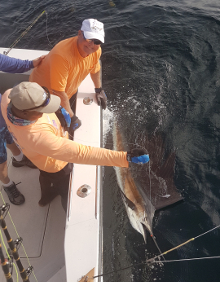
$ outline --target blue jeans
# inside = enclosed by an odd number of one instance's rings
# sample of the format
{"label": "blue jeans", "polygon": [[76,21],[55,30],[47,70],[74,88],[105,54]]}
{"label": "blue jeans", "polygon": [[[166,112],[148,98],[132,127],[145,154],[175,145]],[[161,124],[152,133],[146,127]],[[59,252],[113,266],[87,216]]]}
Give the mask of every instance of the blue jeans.
{"label": "blue jeans", "polygon": [[7,155],[6,144],[10,144],[14,143],[13,139],[10,133],[7,128],[8,127],[2,127],[0,130],[0,164],[1,164],[7,161]]}

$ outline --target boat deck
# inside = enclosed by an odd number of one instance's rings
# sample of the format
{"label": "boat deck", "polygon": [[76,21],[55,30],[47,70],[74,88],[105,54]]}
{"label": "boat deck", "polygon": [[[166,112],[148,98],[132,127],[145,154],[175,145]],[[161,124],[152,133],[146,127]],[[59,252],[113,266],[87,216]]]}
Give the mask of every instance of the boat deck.
{"label": "boat deck", "polygon": [[[1,193],[0,206],[4,205],[3,198],[5,202],[10,204],[9,213],[5,218],[9,233],[14,240],[20,236],[23,240],[23,245],[25,249],[21,246],[18,251],[23,265],[26,270],[29,265],[29,263],[26,257],[25,250],[29,258],[30,263],[34,268],[34,273],[36,273],[38,281],[50,281],[49,279],[54,275],[54,269],[56,268],[58,272],[65,264],[64,251],[64,247],[63,245],[65,233],[66,216],[61,204],[60,195],[50,204],[45,207],[41,207],[37,204],[41,196],[39,181],[39,170],[26,167],[16,168],[11,165],[11,153],[9,150],[8,155],[8,169],[9,177],[16,183],[22,182],[17,187],[25,197],[25,204],[18,206],[9,203],[7,195],[3,189],[1,189]],[[54,279],[50,282],[66,281],[66,274],[64,270],[62,273],[62,280],[56,280]],[[2,271],[0,269],[0,281],[4,281],[4,276]],[[31,275],[31,281],[35,281],[34,277]],[[5,242],[7,246],[6,239]]]}
{"label": "boat deck", "polygon": [[[70,184],[68,210],[66,215],[62,207],[60,196],[54,199],[51,204],[41,208],[38,204],[41,195],[39,181],[39,170],[26,167],[16,168],[11,165],[11,154],[9,151],[8,156],[8,165],[9,177],[16,183],[22,182],[17,187],[25,197],[26,201],[22,206],[16,206],[11,203],[9,212],[13,221],[11,221],[9,214],[5,218],[9,231],[14,241],[18,236],[13,228],[15,227],[20,237],[22,237],[25,250],[20,246],[19,251],[21,262],[26,270],[30,263],[34,268],[35,277],[32,273],[29,281],[50,282],[75,282],[95,268],[94,275],[97,275],[101,268],[102,236],[99,213],[100,209],[100,177],[101,179],[100,167],[84,165],[74,165],[72,177]],[[99,107],[96,102],[94,91],[94,86],[89,75],[83,82],[79,88],[76,109],[76,115],[82,120],[82,126],[75,132],[74,137],[75,141],[86,145],[100,147],[101,137],[101,112]],[[1,93],[21,81],[27,80],[30,72],[23,74],[6,74],[0,72],[0,89]],[[41,51],[13,49],[10,54],[11,57],[23,59],[33,59],[47,53],[47,51]],[[91,192],[87,197],[83,198],[77,196],[77,190],[84,184],[91,186]],[[0,207],[5,202],[10,203],[6,194],[1,187],[1,193],[4,199],[0,198]],[[87,97],[92,98],[92,103],[87,106],[84,102]],[[0,281],[6,281],[3,272],[0,268]],[[15,271],[13,271],[13,281],[23,281],[18,274],[20,280],[17,280]],[[3,53],[4,49],[0,47],[0,52]],[[27,253],[29,260],[26,257],[25,252]]]}

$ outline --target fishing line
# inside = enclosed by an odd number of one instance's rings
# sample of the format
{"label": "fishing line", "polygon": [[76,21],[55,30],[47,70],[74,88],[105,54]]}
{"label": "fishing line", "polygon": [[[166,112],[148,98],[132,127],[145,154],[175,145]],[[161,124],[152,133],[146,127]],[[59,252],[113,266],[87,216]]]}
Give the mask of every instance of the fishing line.
{"label": "fishing line", "polygon": [[[152,191],[151,178],[151,174],[150,176],[151,172],[150,161],[149,159],[149,176],[150,192],[150,202],[152,203]],[[153,231],[151,235],[150,233],[151,238],[153,239],[154,243],[158,250],[161,255],[162,253],[162,252],[157,242],[155,237],[154,236]],[[153,212],[152,208],[152,204],[150,209],[151,214],[151,216]],[[162,254],[162,258],[165,260],[164,256]]]}
{"label": "fishing line", "polygon": [[159,256],[164,255],[176,249],[177,249],[182,246],[194,240],[196,240],[196,239],[209,233],[220,227],[220,225],[218,226],[217,226],[197,236],[193,238],[192,238],[185,242],[165,252],[164,252],[161,254],[151,259],[154,260],[156,260],[154,259],[161,257]]}
{"label": "fishing line", "polygon": [[104,277],[102,276],[108,275],[122,271],[123,271],[130,268],[138,266],[151,264],[158,263],[165,263],[165,262],[169,263],[173,262],[190,261],[196,260],[215,259],[219,259],[220,257],[220,256],[205,257],[195,258],[184,259],[176,260],[169,260],[159,261],[161,260],[156,261],[156,259],[158,259],[162,256],[187,244],[192,241],[209,233],[220,227],[220,225],[219,225],[215,227],[195,237],[194,237],[179,245],[166,251],[159,255],[152,258],[146,260],[146,262],[144,262],[136,264],[131,265],[127,267],[123,268],[113,271],[95,276],[91,277],[85,277],[88,279],[94,279],[100,277]]}
{"label": "fishing line", "polygon": [[[168,260],[162,261],[162,263],[166,263],[177,262],[192,261],[198,260],[213,259],[220,259],[220,256],[213,256],[211,257],[206,257],[190,258],[186,259],[172,260]],[[157,261],[154,262],[157,263]],[[158,262],[160,262],[159,260]]]}
{"label": "fishing line", "polygon": [[48,32],[47,33],[48,29],[48,24],[47,26],[48,22],[48,14],[46,10],[45,9],[46,19],[46,33],[47,39],[49,43],[49,45],[53,48],[54,47],[49,39]]}
{"label": "fishing line", "polygon": [[214,228],[203,233],[195,237],[195,239],[196,239],[206,234],[211,232],[212,231],[213,231],[218,228],[220,227],[220,225],[215,227]]}
{"label": "fishing line", "polygon": [[4,55],[8,55],[8,54],[15,46],[21,39],[21,38],[25,36],[26,34],[33,26],[45,12],[45,9],[34,21],[30,24],[24,32],[22,32],[22,33],[14,42],[9,48],[8,51],[4,51],[4,53],[3,51]]}
{"label": "fishing line", "polygon": [[11,45],[8,50],[3,52],[4,55],[8,55],[9,53],[16,45],[22,38],[23,37],[24,37],[33,26],[40,18],[45,12],[46,18],[46,35],[48,42],[52,49],[54,46],[51,42],[48,35],[48,14],[46,10],[44,10],[28,27],[26,29]]}
{"label": "fishing line", "polygon": [[153,239],[154,243],[156,246],[160,254],[164,261],[165,259],[159,246],[153,234],[151,234],[151,238]]}

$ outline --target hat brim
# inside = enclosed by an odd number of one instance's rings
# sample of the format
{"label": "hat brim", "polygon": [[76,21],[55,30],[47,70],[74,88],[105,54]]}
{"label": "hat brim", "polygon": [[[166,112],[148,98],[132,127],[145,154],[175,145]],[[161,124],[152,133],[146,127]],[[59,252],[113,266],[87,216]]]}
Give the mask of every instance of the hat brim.
{"label": "hat brim", "polygon": [[87,31],[83,31],[84,35],[86,39],[97,39],[101,41],[103,44],[104,42],[104,36],[100,34],[92,32]]}
{"label": "hat brim", "polygon": [[35,111],[43,113],[53,113],[57,111],[59,109],[61,101],[59,97],[55,95],[50,94],[52,95],[50,95],[50,100],[48,104],[48,105],[44,106],[46,107],[42,107],[35,109],[29,111]]}

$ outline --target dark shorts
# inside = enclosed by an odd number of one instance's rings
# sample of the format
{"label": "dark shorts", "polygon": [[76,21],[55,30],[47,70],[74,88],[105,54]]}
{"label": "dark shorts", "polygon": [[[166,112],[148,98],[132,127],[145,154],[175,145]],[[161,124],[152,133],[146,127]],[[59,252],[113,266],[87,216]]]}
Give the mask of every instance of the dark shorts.
{"label": "dark shorts", "polygon": [[14,143],[13,139],[10,133],[7,128],[8,127],[4,127],[0,129],[0,164],[1,164],[7,161],[7,155],[6,144],[10,144]]}
{"label": "dark shorts", "polygon": [[[77,96],[78,90],[69,100],[70,106],[74,114],[76,114],[76,108]],[[69,139],[72,140],[74,139],[74,130],[69,129]]]}
{"label": "dark shorts", "polygon": [[71,108],[75,115],[76,109],[76,105],[77,95],[78,91],[69,99],[70,105]]}
{"label": "dark shorts", "polygon": [[40,170],[40,174],[44,177],[43,178],[50,180],[50,181],[55,183],[56,184],[61,181],[62,183],[62,179],[63,179],[69,176],[73,169],[73,165],[72,163],[68,163],[63,169],[58,172],[55,173],[51,173],[43,171],[39,169]]}
{"label": "dark shorts", "polygon": [[73,169],[73,165],[72,163],[68,163],[61,171],[54,173],[50,173],[40,170],[40,174],[39,178],[41,187],[41,189],[49,191],[48,189],[50,189],[52,183],[53,194],[54,193],[61,196],[61,199],[62,205],[65,211],[66,211],[67,207],[67,201],[68,197],[69,185],[70,173],[71,173]]}

